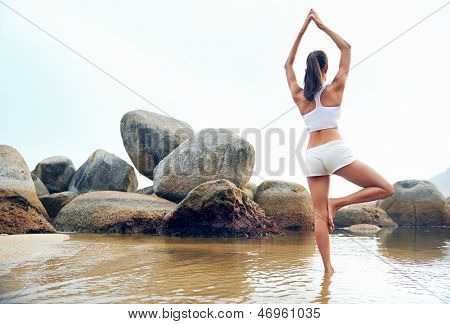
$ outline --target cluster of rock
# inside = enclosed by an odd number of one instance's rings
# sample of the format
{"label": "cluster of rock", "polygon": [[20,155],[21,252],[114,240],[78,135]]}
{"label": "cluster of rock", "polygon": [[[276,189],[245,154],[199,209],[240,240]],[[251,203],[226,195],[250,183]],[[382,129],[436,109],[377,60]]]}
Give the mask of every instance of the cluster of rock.
{"label": "cluster of rock", "polygon": [[[113,154],[100,149],[93,152],[81,167],[76,170],[71,160],[62,156],[55,156],[42,160],[31,173],[22,156],[14,148],[4,145],[0,145],[0,233],[13,234],[63,231],[68,232],[141,233],[186,236],[234,236],[247,237],[279,235],[288,230],[306,230],[314,228],[314,210],[309,192],[299,184],[283,181],[264,181],[258,186],[249,181],[255,162],[255,152],[252,145],[229,130],[208,128],[195,133],[187,123],[151,112],[136,109],[124,115],[119,125],[124,145],[134,167]],[[360,204],[339,209],[335,217],[335,226],[361,232],[375,232],[381,227],[439,225],[450,225],[449,203],[429,181],[408,180],[395,183],[396,195],[375,204]],[[134,168],[153,181],[153,186],[137,190],[138,184]]]}
{"label": "cluster of rock", "polygon": [[380,227],[411,226],[450,226],[450,208],[448,202],[448,198],[446,199],[432,182],[425,180],[402,180],[394,184],[395,191],[394,195],[385,199],[374,202],[376,203],[351,205],[338,210],[335,217],[334,222],[336,227],[349,227],[356,224],[367,224],[376,225]]}

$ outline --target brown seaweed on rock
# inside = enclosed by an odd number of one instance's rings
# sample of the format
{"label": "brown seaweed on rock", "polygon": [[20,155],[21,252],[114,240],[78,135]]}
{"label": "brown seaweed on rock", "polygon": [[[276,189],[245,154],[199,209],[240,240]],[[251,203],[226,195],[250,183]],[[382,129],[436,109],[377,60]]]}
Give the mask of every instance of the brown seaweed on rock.
{"label": "brown seaweed on rock", "polygon": [[206,182],[195,187],[179,204],[176,209],[165,216],[162,227],[162,234],[181,236],[222,237],[245,237],[274,236],[282,234],[282,231],[265,215],[263,210],[254,202],[240,189],[228,180],[222,179],[213,181]]}

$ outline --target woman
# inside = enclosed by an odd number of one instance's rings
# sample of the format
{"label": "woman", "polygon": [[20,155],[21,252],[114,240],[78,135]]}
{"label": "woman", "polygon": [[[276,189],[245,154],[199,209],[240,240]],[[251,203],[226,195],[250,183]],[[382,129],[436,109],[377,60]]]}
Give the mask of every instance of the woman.
{"label": "woman", "polygon": [[[346,81],[349,73],[351,50],[350,44],[322,23],[315,10],[311,9],[296,39],[285,65],[286,75],[292,96],[300,111],[310,135],[309,141],[305,155],[306,175],[312,198],[315,216],[315,239],[323,260],[325,272],[330,274],[334,271],[330,258],[329,235],[334,229],[333,217],[338,209],[351,204],[366,202],[384,198],[391,196],[394,192],[393,186],[374,170],[354,157],[350,149],[339,133],[337,123],[341,113],[341,105]],[[303,88],[298,85],[293,68],[293,64],[300,41],[306,30],[311,20],[334,41],[341,53],[338,73],[330,84],[325,84],[328,67],[327,55],[322,51],[313,51],[308,56]],[[330,174],[336,174],[363,188],[355,193],[343,197],[333,198],[328,197],[330,178]]]}

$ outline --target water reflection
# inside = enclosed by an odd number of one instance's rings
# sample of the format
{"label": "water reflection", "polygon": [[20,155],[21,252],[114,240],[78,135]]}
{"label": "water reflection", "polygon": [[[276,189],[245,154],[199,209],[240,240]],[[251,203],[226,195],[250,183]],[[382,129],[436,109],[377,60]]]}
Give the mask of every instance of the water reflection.
{"label": "water reflection", "polygon": [[446,228],[426,228],[422,227],[410,228],[399,227],[394,229],[386,229],[379,232],[378,235],[380,238],[379,250],[382,255],[392,259],[399,260],[421,262],[427,262],[434,259],[440,259],[448,255],[448,241],[450,237],[450,230]]}
{"label": "water reflection", "polygon": [[319,294],[317,296],[312,302],[314,303],[327,304],[330,302],[331,296],[330,291],[330,287],[332,280],[333,274],[325,273],[323,276],[322,281],[320,285],[321,289]]}

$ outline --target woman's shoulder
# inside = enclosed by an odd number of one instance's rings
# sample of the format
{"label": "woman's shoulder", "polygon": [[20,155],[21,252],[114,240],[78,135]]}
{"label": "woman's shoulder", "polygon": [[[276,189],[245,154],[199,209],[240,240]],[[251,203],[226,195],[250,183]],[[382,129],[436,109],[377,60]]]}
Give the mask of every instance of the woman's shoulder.
{"label": "woman's shoulder", "polygon": [[324,85],[322,91],[320,99],[322,105],[327,106],[340,106],[342,101],[343,95],[343,90],[339,89],[338,89],[331,83]]}
{"label": "woman's shoulder", "polygon": [[304,103],[302,102],[306,99],[304,95],[304,90],[302,89],[300,89],[293,97],[294,102],[298,105],[300,103]]}
{"label": "woman's shoulder", "polygon": [[295,99],[295,102],[301,114],[302,115],[303,115],[309,112],[313,109],[315,108],[315,100],[311,101],[307,100],[303,93],[303,89],[300,95],[300,92],[296,101]]}

